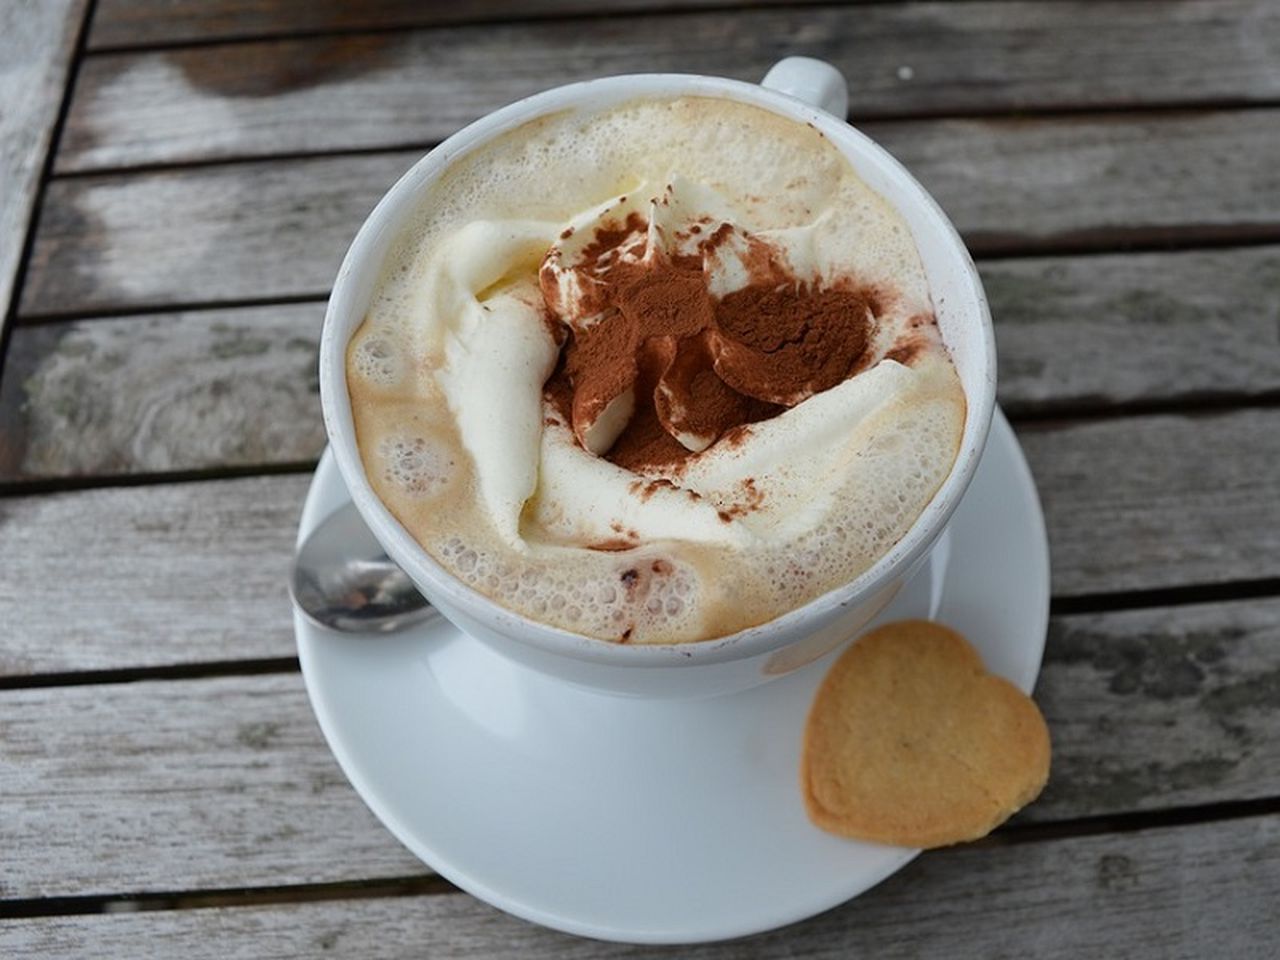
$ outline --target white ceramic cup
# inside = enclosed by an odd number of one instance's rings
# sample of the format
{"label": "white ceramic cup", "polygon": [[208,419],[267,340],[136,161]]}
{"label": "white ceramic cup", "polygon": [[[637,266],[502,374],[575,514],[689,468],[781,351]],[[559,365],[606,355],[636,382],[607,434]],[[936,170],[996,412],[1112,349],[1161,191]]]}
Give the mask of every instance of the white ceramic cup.
{"label": "white ceramic cup", "polygon": [[[461,630],[517,662],[571,682],[605,691],[650,697],[696,697],[739,691],[799,668],[848,639],[879,612],[926,558],[966,490],[986,442],[996,392],[994,339],[985,295],[973,262],[953,225],[923,187],[886,151],[844,121],[848,87],[838,70],[822,61],[795,57],[779,62],[759,85],[708,76],[663,74],[610,77],[556,88],[510,105],[464,128],[416,163],[379,202],[354,239],[336,278],[325,318],[320,351],[320,387],[325,426],[337,464],[356,505],[374,535],[430,601]],[[684,94],[745,102],[817,128],[843,153],[863,179],[897,208],[912,232],[925,269],[939,326],[956,366],[967,399],[967,417],[958,458],[939,490],[901,540],[858,578],[768,622],[715,640],[671,645],[622,645],[582,636],[529,619],[499,605],[455,578],[425,551],[380,502],[366,479],[357,447],[346,378],[345,347],[363,320],[388,249],[418,210],[418,199],[454,161],[529,120],[569,109],[593,113],[636,98],[669,98]]]}

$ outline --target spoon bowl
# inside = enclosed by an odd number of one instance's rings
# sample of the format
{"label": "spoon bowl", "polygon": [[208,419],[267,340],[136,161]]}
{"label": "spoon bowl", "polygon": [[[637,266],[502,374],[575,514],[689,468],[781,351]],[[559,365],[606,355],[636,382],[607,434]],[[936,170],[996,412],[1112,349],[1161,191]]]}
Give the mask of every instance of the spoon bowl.
{"label": "spoon bowl", "polygon": [[295,603],[307,619],[319,626],[343,632],[360,633],[392,633],[439,616],[400,567],[390,559],[365,524],[353,503],[347,503],[321,522],[305,540],[295,557],[290,584],[290,593]]}

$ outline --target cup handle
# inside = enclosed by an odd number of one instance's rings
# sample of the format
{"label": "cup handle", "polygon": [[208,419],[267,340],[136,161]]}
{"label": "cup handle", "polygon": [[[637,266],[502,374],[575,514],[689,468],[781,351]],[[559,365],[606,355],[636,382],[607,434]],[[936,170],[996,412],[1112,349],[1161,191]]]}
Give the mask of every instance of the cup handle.
{"label": "cup handle", "polygon": [[847,117],[848,101],[848,84],[842,73],[834,65],[819,59],[801,56],[792,56],[779,61],[767,73],[761,82],[762,86],[797,98],[812,106],[823,110],[843,120]]}

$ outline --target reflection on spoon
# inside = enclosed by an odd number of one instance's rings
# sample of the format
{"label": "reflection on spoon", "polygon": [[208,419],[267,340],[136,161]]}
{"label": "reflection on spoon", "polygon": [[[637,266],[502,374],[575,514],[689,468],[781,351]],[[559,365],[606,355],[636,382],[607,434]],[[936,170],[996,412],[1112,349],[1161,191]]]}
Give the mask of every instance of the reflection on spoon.
{"label": "reflection on spoon", "polygon": [[347,503],[328,517],[311,532],[296,555],[290,582],[290,593],[302,613],[316,625],[345,632],[360,633],[388,633],[421,623],[438,615],[404,572],[388,556],[369,530],[353,504]]}

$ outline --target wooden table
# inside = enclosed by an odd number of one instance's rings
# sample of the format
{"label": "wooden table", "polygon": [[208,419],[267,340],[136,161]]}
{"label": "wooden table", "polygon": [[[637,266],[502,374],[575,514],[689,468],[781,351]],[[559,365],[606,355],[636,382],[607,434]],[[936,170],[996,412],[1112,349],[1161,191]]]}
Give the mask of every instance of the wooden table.
{"label": "wooden table", "polygon": [[1280,93],[1280,4],[1271,0],[1013,0],[835,5],[628,0],[606,17],[591,0],[315,4],[302,0],[2,0],[0,12],[0,301],[7,304],[0,419],[0,957],[629,956],[647,952],[573,939],[509,918],[435,878],[366,811],[321,741],[298,671],[284,581],[302,498],[323,443],[314,366],[324,299],[344,248],[379,195],[424,150],[469,120],[524,94],[574,79],[632,70],[691,69],[752,79],[784,53],[811,53],[836,62],[852,81],[851,115],[915,171],[950,213],[979,259],[997,323],[1002,403],[1013,419],[1041,489],[1052,539],[1054,612],[1038,697],[1055,738],[1054,776],[1042,800],[984,842],[926,855],[866,896],[796,927],[688,956],[1275,957],[1280,950]]}

